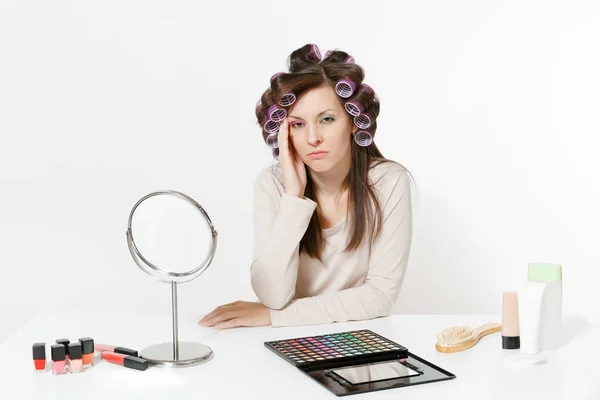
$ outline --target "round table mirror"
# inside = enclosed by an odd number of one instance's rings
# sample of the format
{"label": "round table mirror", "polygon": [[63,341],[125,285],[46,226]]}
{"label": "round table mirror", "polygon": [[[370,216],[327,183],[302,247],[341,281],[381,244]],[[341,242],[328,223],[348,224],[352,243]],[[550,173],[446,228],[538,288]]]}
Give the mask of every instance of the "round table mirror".
{"label": "round table mirror", "polygon": [[129,251],[138,267],[157,280],[170,284],[172,295],[172,321],[173,341],[158,343],[142,350],[139,355],[154,365],[173,367],[198,365],[211,359],[214,353],[207,345],[191,342],[180,342],[178,333],[177,296],[178,285],[196,278],[206,270],[213,260],[217,242],[217,233],[207,213],[197,202],[185,194],[174,191],[161,191],[147,194],[135,204],[130,213],[126,235]]}

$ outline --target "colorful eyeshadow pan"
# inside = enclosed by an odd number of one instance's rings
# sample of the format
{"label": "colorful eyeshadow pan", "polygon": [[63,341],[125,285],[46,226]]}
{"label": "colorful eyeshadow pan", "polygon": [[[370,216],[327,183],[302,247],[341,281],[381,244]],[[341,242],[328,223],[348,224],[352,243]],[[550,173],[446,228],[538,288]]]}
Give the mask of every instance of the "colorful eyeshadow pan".
{"label": "colorful eyeshadow pan", "polygon": [[406,348],[369,330],[357,330],[323,335],[265,342],[266,346],[288,361],[298,367],[359,359],[389,355],[391,359],[408,353]]}

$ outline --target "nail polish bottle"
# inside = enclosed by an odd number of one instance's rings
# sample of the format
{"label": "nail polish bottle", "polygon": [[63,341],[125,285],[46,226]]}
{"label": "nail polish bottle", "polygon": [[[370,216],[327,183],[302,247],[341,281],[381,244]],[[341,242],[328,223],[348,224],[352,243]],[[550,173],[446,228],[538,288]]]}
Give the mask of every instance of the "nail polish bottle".
{"label": "nail polish bottle", "polygon": [[75,372],[80,372],[83,370],[82,363],[82,347],[80,343],[70,343],[68,346],[70,372],[77,373]]}
{"label": "nail polish bottle", "polygon": [[65,346],[66,354],[66,359],[65,359],[68,366],[69,358],[68,346],[71,340],[64,338],[62,339],[57,339],[56,342],[57,344],[61,344]]}
{"label": "nail polish bottle", "polygon": [[45,372],[46,368],[46,348],[44,342],[33,343],[32,349],[33,355],[33,365],[34,371],[39,372]]}
{"label": "nail polish bottle", "polygon": [[94,347],[94,340],[88,336],[84,338],[79,338],[79,342],[82,348],[83,368],[86,369],[93,365]]}
{"label": "nail polish bottle", "polygon": [[58,375],[68,372],[66,365],[66,347],[62,344],[52,344],[51,348],[52,368],[53,374]]}

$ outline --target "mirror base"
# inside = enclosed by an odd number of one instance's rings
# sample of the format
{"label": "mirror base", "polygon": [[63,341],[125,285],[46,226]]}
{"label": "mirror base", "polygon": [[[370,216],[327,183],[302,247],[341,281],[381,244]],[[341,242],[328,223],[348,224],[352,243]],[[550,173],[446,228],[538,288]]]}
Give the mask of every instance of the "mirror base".
{"label": "mirror base", "polygon": [[140,353],[140,357],[145,359],[154,366],[165,367],[185,367],[198,365],[208,361],[213,358],[213,353],[212,349],[205,345],[199,343],[185,342],[179,342],[179,356],[176,361],[173,352],[173,342],[164,342],[144,348]]}

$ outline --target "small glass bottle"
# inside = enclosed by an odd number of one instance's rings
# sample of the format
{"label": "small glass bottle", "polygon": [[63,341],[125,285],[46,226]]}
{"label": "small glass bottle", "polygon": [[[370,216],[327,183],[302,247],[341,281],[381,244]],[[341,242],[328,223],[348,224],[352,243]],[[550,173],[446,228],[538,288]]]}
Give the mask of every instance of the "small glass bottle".
{"label": "small glass bottle", "polygon": [[46,348],[44,342],[33,343],[32,349],[33,355],[33,367],[34,371],[39,372],[45,372],[46,368]]}
{"label": "small glass bottle", "polygon": [[94,347],[94,340],[88,337],[78,339],[82,347],[83,361],[83,368],[85,369],[89,368],[93,365]]}
{"label": "small glass bottle", "polygon": [[80,343],[70,343],[68,346],[69,361],[70,371],[74,373],[80,372],[83,370],[82,365],[82,347]]}
{"label": "small glass bottle", "polygon": [[68,347],[70,340],[66,338],[62,338],[64,339],[57,339],[56,342],[57,344],[61,344],[65,346],[66,356],[66,363],[68,368],[69,355],[68,348]]}
{"label": "small glass bottle", "polygon": [[57,375],[64,374],[68,372],[66,364],[66,347],[62,344],[53,344],[51,347],[52,369],[53,374]]}

